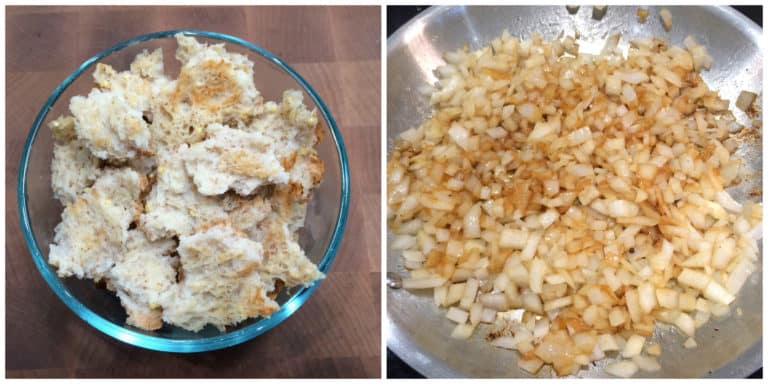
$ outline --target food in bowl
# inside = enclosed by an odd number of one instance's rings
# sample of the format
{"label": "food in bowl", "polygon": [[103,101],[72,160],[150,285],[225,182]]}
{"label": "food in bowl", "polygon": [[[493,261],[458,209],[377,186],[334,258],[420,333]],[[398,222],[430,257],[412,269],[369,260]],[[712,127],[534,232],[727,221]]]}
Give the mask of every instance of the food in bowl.
{"label": "food in bowl", "polygon": [[611,358],[604,371],[622,377],[660,369],[661,345],[648,342],[659,322],[675,326],[686,338],[685,347],[695,347],[696,330],[713,316],[726,315],[738,292],[757,266],[763,206],[755,201],[736,202],[725,189],[754,174],[734,153],[742,141],[755,138],[761,126],[743,127],[737,124],[727,101],[708,88],[698,73],[712,66],[712,57],[690,36],[680,48],[654,38],[633,40],[626,56],[617,48],[620,36],[611,36],[599,54],[580,53],[578,39],[570,35],[545,42],[538,34],[524,41],[506,33],[474,52],[466,48],[444,54],[446,64],[437,68],[438,83],[423,89],[435,110],[429,120],[400,134],[388,159],[388,224],[395,235],[389,247],[402,251],[403,266],[411,275],[401,282],[404,289],[432,290],[435,304],[446,309],[446,317],[456,325],[450,337],[467,339],[484,326],[492,346],[519,351],[518,366],[535,375],[547,364],[559,375],[573,374],[594,361]]}
{"label": "food in bowl", "polygon": [[221,329],[253,317],[267,317],[280,308],[275,299],[281,289],[311,284],[325,276],[307,257],[297,240],[313,190],[323,178],[323,164],[314,148],[322,138],[316,111],[305,108],[301,91],[286,89],[280,102],[264,101],[254,83],[253,64],[246,56],[226,51],[224,44],[208,45],[179,33],[176,57],[182,64],[177,80],[165,76],[162,50],[140,52],[128,70],[120,72],[99,62],[94,73],[96,87],[86,96],[74,96],[70,101],[71,116],[62,116],[49,124],[55,140],[51,182],[55,197],[64,205],[61,222],[56,227],[48,258],[60,277],[74,277],[102,282],[116,294],[127,313],[127,325],[154,331],[166,323],[197,332],[209,324]]}

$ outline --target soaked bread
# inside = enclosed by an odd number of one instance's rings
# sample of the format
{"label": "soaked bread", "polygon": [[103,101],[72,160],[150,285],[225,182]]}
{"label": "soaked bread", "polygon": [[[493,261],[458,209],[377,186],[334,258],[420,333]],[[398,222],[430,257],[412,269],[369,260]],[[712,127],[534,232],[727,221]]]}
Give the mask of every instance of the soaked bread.
{"label": "soaked bread", "polygon": [[306,108],[301,91],[285,91],[281,100],[264,102],[253,81],[253,63],[245,56],[227,51],[223,44],[209,45],[179,34],[176,56],[182,65],[178,79],[165,77],[162,50],[140,53],[127,71],[119,72],[106,64],[97,64],[94,74],[95,88],[86,96],[74,96],[69,103],[72,116],[61,116],[49,124],[55,140],[52,167],[53,194],[65,207],[50,247],[49,263],[57,267],[59,276],[85,278],[104,282],[126,309],[128,325],[147,330],[158,330],[166,323],[196,332],[210,324],[221,330],[253,317],[268,317],[281,307],[275,300],[280,290],[309,285],[325,276],[299,246],[298,232],[303,226],[312,191],[321,181],[324,169],[315,149],[321,137],[316,111]]}
{"label": "soaked bread", "polygon": [[197,191],[191,179],[184,168],[180,153],[187,149],[186,144],[181,144],[176,150],[161,150],[157,157],[156,181],[146,200],[144,212],[140,218],[139,226],[151,240],[167,237],[188,235],[208,221],[216,221],[225,219],[227,215],[218,199],[203,195]]}
{"label": "soaked bread", "polygon": [[184,278],[167,296],[162,318],[167,322],[194,331],[200,330],[207,324],[211,324],[223,330],[226,325],[237,323],[251,317],[260,316],[268,316],[279,308],[278,304],[266,295],[275,287],[267,284],[260,277],[258,270],[263,261],[262,245],[247,238],[245,234],[235,231],[230,225],[220,224],[189,236],[180,237],[178,251],[181,258]]}
{"label": "soaked bread", "polygon": [[57,268],[58,275],[62,277],[72,276],[101,280],[123,257],[130,224],[137,218],[141,211],[139,197],[147,182],[139,173],[127,168],[116,170],[106,170],[96,181],[92,187],[84,190],[73,203],[67,205],[62,214],[62,220],[55,228],[54,242],[50,245],[49,262]]}

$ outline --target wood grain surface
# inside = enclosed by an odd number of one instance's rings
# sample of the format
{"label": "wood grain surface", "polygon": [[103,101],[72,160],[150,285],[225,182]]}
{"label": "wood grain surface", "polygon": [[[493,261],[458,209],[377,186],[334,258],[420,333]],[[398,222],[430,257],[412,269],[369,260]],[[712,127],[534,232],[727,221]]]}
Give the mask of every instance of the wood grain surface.
{"label": "wood grain surface", "polygon": [[[380,10],[376,7],[7,7],[6,17],[6,377],[380,377],[380,95]],[[286,60],[314,86],[337,119],[347,148],[351,170],[351,210],[342,246],[325,280],[305,305],[276,328],[244,344],[218,351],[190,354],[162,353],[140,349],[110,338],[85,323],[59,300],[37,272],[20,232],[16,191],[18,164],[24,141],[36,113],[57,84],[88,57],[116,43],[139,34],[177,28],[203,29],[231,34],[259,44]]]}

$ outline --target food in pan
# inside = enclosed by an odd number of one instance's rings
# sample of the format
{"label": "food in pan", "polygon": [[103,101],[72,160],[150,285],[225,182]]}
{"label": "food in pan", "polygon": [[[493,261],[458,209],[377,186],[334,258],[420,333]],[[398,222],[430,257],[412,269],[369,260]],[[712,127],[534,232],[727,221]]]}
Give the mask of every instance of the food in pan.
{"label": "food in pan", "polygon": [[423,89],[435,111],[426,122],[399,135],[387,164],[387,221],[394,235],[389,247],[402,252],[402,263],[410,275],[401,284],[408,289],[433,291],[435,305],[446,309],[446,317],[457,324],[450,336],[466,340],[481,328],[492,346],[519,351],[518,366],[534,374],[547,364],[559,375],[572,375],[593,361],[610,358],[605,371],[616,376],[632,376],[637,370],[658,371],[661,346],[649,342],[658,323],[673,325],[687,338],[686,347],[695,347],[696,330],[713,316],[724,316],[741,288],[757,267],[763,206],[757,201],[735,201],[726,189],[749,177],[759,177],[734,153],[742,141],[753,139],[760,126],[740,127],[725,101],[701,79],[700,72],[709,69],[714,59],[690,36],[681,48],[652,37],[632,41],[626,55],[618,47],[620,35],[609,36],[600,54],[581,53],[578,39],[567,35],[547,42],[535,34],[527,41],[505,33],[474,52],[466,48],[444,54],[446,64],[437,68],[438,83]]}

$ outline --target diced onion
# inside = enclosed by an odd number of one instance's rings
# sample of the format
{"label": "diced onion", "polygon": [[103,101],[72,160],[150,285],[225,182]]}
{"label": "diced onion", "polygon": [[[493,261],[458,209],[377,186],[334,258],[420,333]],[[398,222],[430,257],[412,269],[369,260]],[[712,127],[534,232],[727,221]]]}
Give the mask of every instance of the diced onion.
{"label": "diced onion", "polygon": [[726,305],[730,304],[735,298],[732,294],[716,281],[712,280],[706,287],[704,291],[704,297],[714,301],[721,304]]}
{"label": "diced onion", "polygon": [[626,378],[632,377],[637,371],[638,367],[635,363],[631,361],[624,360],[611,363],[605,366],[605,372],[609,374],[617,377]]}
{"label": "diced onion", "polygon": [[463,324],[466,323],[469,317],[469,313],[466,311],[456,307],[450,307],[447,313],[446,312],[446,317],[450,320],[459,324]]}
{"label": "diced onion", "polygon": [[677,279],[680,283],[697,289],[702,291],[706,288],[710,281],[710,277],[700,272],[690,269],[686,268],[678,275]]}
{"label": "diced onion", "polygon": [[631,358],[640,354],[641,353],[645,342],[645,338],[641,336],[637,335],[631,335],[627,341],[621,353],[623,357],[627,358]]}
{"label": "diced onion", "polygon": [[689,315],[685,313],[680,313],[674,323],[683,333],[691,337],[693,337],[695,333],[695,323],[693,319]]}
{"label": "diced onion", "polygon": [[475,327],[470,324],[458,324],[451,333],[450,337],[457,339],[467,339],[471,336],[474,331]]}
{"label": "diced onion", "polygon": [[655,358],[649,356],[641,355],[637,355],[632,357],[632,361],[640,368],[638,369],[649,372],[655,372],[661,370],[661,366]]}
{"label": "diced onion", "polygon": [[528,232],[524,230],[512,229],[505,229],[501,231],[501,235],[499,241],[499,246],[507,248],[523,249],[527,243],[528,237]]}
{"label": "diced onion", "polygon": [[441,277],[430,277],[428,278],[408,278],[402,280],[402,287],[406,289],[424,289],[435,288],[440,286],[444,284],[446,279]]}
{"label": "diced onion", "polygon": [[670,11],[666,8],[662,8],[659,13],[661,18],[663,27],[666,31],[670,31],[672,27],[672,17]]}
{"label": "diced onion", "polygon": [[[689,35],[680,47],[671,46],[668,38],[642,38],[631,41],[629,51],[618,50],[621,35],[610,35],[599,54],[579,53],[578,36],[560,36],[548,42],[536,34],[528,41],[505,33],[477,51],[465,48],[443,54],[446,64],[436,68],[437,82],[416,88],[429,93],[432,112],[424,123],[399,134],[387,164],[387,219],[393,232],[388,249],[402,253],[406,289],[432,289],[435,306],[447,308],[446,316],[457,324],[450,336],[466,340],[479,327],[496,347],[518,350],[520,368],[536,374],[546,363],[559,375],[571,375],[593,362],[620,353],[623,360],[607,365],[606,372],[625,377],[639,370],[658,372],[659,344],[642,347],[660,322],[673,325],[693,343],[694,332],[713,317],[727,315],[738,291],[750,280],[760,260],[762,205],[734,198],[728,191],[747,177],[749,169],[738,148],[747,138],[725,99],[703,81],[701,71],[711,68],[713,61],[706,48]],[[735,104],[754,118],[757,94],[743,92]],[[671,12],[665,8],[659,12],[664,28],[672,28]]]}

